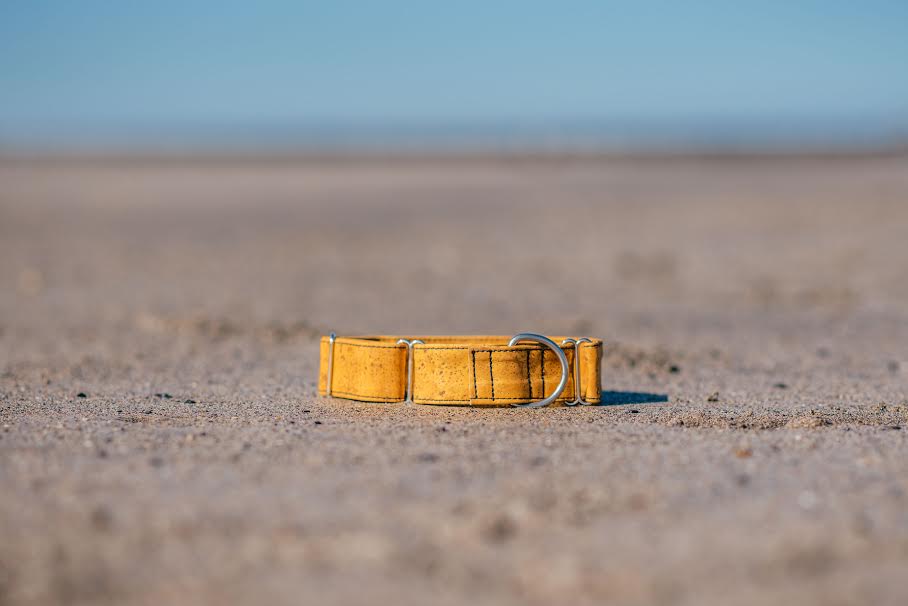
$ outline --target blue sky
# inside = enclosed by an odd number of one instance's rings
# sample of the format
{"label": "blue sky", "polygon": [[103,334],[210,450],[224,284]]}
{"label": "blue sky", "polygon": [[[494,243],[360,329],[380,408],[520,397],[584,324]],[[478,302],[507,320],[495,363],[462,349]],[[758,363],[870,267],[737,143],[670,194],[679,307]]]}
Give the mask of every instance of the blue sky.
{"label": "blue sky", "polygon": [[0,140],[25,141],[51,136],[89,137],[101,133],[125,133],[139,140],[156,130],[225,129],[235,133],[294,126],[475,125],[508,123],[532,127],[630,122],[656,129],[661,125],[751,124],[822,125],[871,124],[881,132],[908,128],[908,1],[835,2],[429,2],[289,2],[175,1],[133,2],[0,0]]}

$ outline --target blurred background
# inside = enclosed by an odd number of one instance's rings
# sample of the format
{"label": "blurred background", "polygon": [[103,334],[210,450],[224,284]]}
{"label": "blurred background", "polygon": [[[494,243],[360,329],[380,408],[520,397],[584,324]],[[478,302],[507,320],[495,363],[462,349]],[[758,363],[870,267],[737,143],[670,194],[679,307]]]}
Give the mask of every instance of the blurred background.
{"label": "blurred background", "polygon": [[[175,2],[128,3],[0,1],[0,493],[0,603],[361,603],[364,591],[377,603],[710,603],[903,604],[908,518],[905,426],[908,416],[908,4],[896,1],[834,2]],[[523,331],[604,338],[604,407],[534,412],[365,406],[316,396],[317,338],[333,330],[340,334],[512,334]]]}
{"label": "blurred background", "polygon": [[[619,320],[636,329],[671,314],[700,315],[705,301],[724,302],[706,315],[752,308],[850,310],[872,300],[878,307],[902,301],[904,269],[899,263],[901,206],[908,118],[908,9],[897,1],[853,5],[845,3],[573,3],[567,7],[506,2],[443,6],[420,3],[162,2],[141,6],[91,2],[6,3],[0,23],[0,166],[6,277],[29,292],[48,289],[47,295],[23,307],[21,298],[4,297],[7,318],[29,310],[75,328],[77,309],[110,317],[167,314],[311,324],[315,331],[572,330],[605,332]],[[418,310],[396,304],[405,293],[419,292]],[[594,288],[594,296],[563,299],[564,291]],[[379,313],[363,317],[364,301]]]}
{"label": "blurred background", "polygon": [[285,151],[362,148],[575,149],[803,148],[830,145],[873,147],[903,145],[908,129],[908,80],[904,76],[908,11],[903,3],[760,2],[733,6],[710,2],[576,3],[557,7],[544,3],[505,2],[446,5],[420,3],[296,2],[160,2],[145,6],[89,2],[5,3],[0,28],[0,141],[5,149]]}

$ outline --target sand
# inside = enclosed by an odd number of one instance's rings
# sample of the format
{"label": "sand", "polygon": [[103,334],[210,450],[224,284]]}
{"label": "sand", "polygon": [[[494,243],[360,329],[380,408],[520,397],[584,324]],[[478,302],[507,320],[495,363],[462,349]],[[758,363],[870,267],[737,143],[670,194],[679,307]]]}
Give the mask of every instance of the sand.
{"label": "sand", "polygon": [[[605,157],[29,159],[0,160],[0,604],[650,604],[906,604],[908,585],[908,156],[894,154],[860,157]],[[607,340],[603,369],[606,406],[573,409],[501,410],[369,404],[319,398],[316,393],[317,337],[332,330],[342,334],[516,333],[521,331],[598,336]]]}

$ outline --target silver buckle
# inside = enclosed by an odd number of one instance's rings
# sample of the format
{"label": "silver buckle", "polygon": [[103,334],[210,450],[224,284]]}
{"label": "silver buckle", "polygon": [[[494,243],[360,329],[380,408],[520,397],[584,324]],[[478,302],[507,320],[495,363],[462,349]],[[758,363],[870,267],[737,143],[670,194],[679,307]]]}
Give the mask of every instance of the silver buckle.
{"label": "silver buckle", "polygon": [[555,402],[562,393],[567,385],[569,370],[569,366],[566,355],[560,347],[553,341],[545,336],[533,333],[519,333],[510,340],[508,346],[512,347],[521,342],[531,341],[544,345],[556,353],[561,364],[561,378],[554,392],[549,396],[541,400],[527,403],[515,403],[511,405],[514,407],[543,407]]}
{"label": "silver buckle", "polygon": [[413,403],[412,393],[413,379],[413,346],[416,344],[424,344],[424,341],[417,339],[411,340],[403,339],[399,339],[396,344],[399,345],[405,344],[407,347],[407,382],[404,402],[408,405]]}
{"label": "silver buckle", "polygon": [[563,340],[561,345],[573,344],[574,352],[574,366],[573,371],[575,398],[574,400],[566,403],[566,405],[571,406],[581,405],[586,406],[594,403],[583,400],[581,393],[580,372],[580,363],[579,356],[581,343],[592,343],[591,339],[585,337],[578,339],[568,338]]}

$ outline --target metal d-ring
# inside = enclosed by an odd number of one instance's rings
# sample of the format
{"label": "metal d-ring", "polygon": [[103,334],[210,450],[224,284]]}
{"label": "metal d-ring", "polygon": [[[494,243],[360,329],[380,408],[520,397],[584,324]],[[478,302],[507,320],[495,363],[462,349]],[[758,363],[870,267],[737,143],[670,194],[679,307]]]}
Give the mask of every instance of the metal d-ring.
{"label": "metal d-ring", "polygon": [[511,405],[515,407],[543,407],[555,402],[564,390],[567,384],[569,372],[569,365],[565,354],[561,348],[553,341],[545,336],[533,333],[521,333],[514,336],[507,346],[512,347],[521,342],[532,341],[543,345],[551,349],[557,356],[561,364],[561,378],[556,388],[552,394],[542,400],[520,404],[519,402]]}
{"label": "metal d-ring", "polygon": [[417,339],[411,340],[403,339],[399,339],[396,344],[399,345],[405,344],[407,347],[407,380],[405,398],[404,402],[411,405],[413,401],[412,391],[413,393],[413,346],[416,344],[424,344],[424,341]]}
{"label": "metal d-ring", "polygon": [[575,399],[565,404],[569,406],[584,405],[584,406],[593,404],[593,402],[585,401],[582,396],[580,379],[581,375],[580,370],[580,343],[592,343],[591,339],[584,337],[579,339],[568,338],[563,340],[561,344],[563,346],[567,344],[573,344],[574,352],[574,366],[573,371]]}
{"label": "metal d-ring", "polygon": [[327,371],[326,386],[326,395],[330,397],[332,394],[333,361],[335,342],[337,336],[335,332],[331,332],[329,336],[329,355]]}

